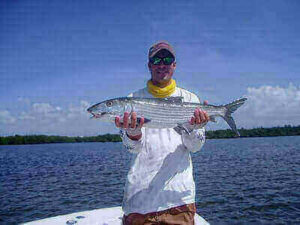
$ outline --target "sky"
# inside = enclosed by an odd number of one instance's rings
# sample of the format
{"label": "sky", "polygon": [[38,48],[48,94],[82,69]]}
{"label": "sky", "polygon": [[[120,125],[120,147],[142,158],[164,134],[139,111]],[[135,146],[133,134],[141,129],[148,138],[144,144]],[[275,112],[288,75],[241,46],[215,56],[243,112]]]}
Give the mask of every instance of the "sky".
{"label": "sky", "polygon": [[[0,5],[0,135],[33,134],[84,136],[118,132],[114,125],[91,119],[86,110],[91,105],[110,98],[125,96],[134,91],[145,87],[150,75],[147,65],[147,55],[149,47],[159,40],[166,40],[173,45],[176,52],[177,67],[174,75],[177,85],[193,92],[203,99],[214,105],[225,104],[241,97],[247,97],[249,101],[233,115],[239,128],[269,127],[300,124],[300,13],[300,2],[296,0],[250,1],[245,0],[219,1],[204,0],[200,1],[110,1],[50,0],[46,1],[30,0],[15,1],[1,0]],[[206,129],[228,129],[224,121],[220,120],[217,124],[208,124]]]}

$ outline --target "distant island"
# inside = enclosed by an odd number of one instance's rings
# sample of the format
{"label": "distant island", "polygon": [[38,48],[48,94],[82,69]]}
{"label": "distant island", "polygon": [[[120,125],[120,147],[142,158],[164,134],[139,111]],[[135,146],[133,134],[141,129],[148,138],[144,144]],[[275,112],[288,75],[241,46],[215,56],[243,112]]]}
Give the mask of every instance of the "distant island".
{"label": "distant island", "polygon": [[[36,144],[59,143],[66,143],[89,142],[121,142],[121,137],[117,134],[104,134],[104,135],[81,137],[58,136],[36,135],[26,135],[4,136],[0,137],[0,145],[13,145]],[[295,136],[300,135],[300,126],[293,126],[287,125],[283,127],[262,128],[246,129],[239,129],[242,138],[251,137],[261,137],[284,136]],[[231,129],[224,130],[206,131],[206,138],[210,139],[236,138],[236,135]]]}

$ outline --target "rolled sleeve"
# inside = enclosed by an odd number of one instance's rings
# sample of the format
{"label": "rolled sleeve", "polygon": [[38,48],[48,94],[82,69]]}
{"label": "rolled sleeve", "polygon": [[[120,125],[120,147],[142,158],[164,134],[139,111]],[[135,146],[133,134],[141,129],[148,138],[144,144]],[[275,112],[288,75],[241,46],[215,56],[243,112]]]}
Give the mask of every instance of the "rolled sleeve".
{"label": "rolled sleeve", "polygon": [[140,140],[131,140],[127,135],[125,130],[121,129],[120,131],[120,135],[124,146],[130,153],[134,153],[136,154],[140,152],[142,148],[143,144],[143,134],[142,137]]}
{"label": "rolled sleeve", "polygon": [[193,130],[190,134],[189,134],[185,132],[182,133],[182,141],[187,150],[194,153],[195,152],[199,151],[203,146],[205,142],[205,128],[201,128]]}

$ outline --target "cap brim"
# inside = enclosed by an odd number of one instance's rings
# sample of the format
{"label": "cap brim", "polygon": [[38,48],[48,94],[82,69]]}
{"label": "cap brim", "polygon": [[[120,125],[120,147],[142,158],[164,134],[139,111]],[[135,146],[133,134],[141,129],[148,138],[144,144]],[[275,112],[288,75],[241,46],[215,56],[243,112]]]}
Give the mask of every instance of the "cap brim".
{"label": "cap brim", "polygon": [[170,49],[166,48],[160,48],[155,51],[150,54],[152,55],[149,55],[149,58],[153,57],[154,55],[155,57],[155,53],[156,55],[159,51],[163,50],[166,50],[172,54],[175,59],[175,55]]}

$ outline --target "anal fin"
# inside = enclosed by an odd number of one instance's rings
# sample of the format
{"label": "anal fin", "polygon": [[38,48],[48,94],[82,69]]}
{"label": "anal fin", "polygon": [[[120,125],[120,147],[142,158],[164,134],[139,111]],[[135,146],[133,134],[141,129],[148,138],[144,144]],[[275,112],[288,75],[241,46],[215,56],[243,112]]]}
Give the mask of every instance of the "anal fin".
{"label": "anal fin", "polygon": [[190,134],[191,130],[190,130],[187,128],[189,124],[188,121],[187,123],[181,124],[177,124],[177,126],[173,128],[177,133],[181,135],[182,133],[183,132],[187,132],[185,133]]}

